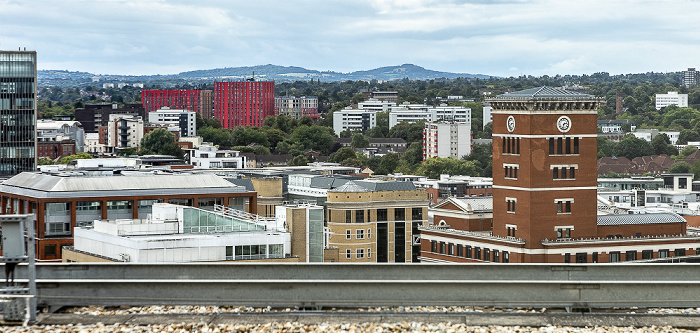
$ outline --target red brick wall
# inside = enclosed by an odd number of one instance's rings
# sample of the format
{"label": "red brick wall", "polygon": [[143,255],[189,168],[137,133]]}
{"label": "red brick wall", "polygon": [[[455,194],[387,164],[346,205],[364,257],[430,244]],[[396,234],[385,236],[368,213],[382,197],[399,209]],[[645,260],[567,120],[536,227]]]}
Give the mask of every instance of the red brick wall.
{"label": "red brick wall", "polygon": [[631,225],[598,226],[598,236],[602,238],[612,235],[612,236],[619,235],[623,237],[631,237],[639,233],[643,236],[660,236],[681,235],[686,233],[686,223],[659,223],[659,224]]}

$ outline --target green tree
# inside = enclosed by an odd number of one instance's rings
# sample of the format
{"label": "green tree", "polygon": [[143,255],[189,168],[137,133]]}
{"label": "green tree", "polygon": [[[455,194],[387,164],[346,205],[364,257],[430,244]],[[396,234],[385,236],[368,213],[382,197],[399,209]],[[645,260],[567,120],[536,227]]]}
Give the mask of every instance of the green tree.
{"label": "green tree", "polygon": [[371,169],[377,174],[385,175],[393,173],[398,165],[400,160],[398,154],[390,153],[385,155],[381,157],[380,163],[376,169]]}
{"label": "green tree", "polygon": [[645,140],[636,138],[633,134],[628,134],[614,147],[613,151],[615,156],[622,156],[626,157],[630,160],[636,157],[645,156],[649,156],[654,154],[654,150],[650,143]]}
{"label": "green tree", "polygon": [[116,153],[117,156],[129,156],[138,155],[139,152],[137,148],[124,148],[117,150]]}
{"label": "green tree", "polygon": [[353,135],[357,133],[358,133],[362,134],[357,130],[352,129],[348,128],[340,132],[338,136],[340,138],[352,138]]}
{"label": "green tree", "polygon": [[425,126],[425,122],[426,121],[422,120],[414,123],[402,122],[397,124],[389,130],[389,133],[387,137],[394,138],[401,138],[407,141],[408,145],[414,142],[422,142],[423,136],[423,131]]}
{"label": "green tree", "polygon": [[694,180],[699,180],[700,178],[700,160],[696,160],[690,168],[689,172],[694,174]]}
{"label": "green tree", "polygon": [[306,166],[309,162],[307,158],[302,154],[295,156],[290,163],[291,166]]}
{"label": "green tree", "polygon": [[356,152],[354,157],[347,159],[346,159],[341,162],[344,165],[349,165],[359,167],[366,167],[368,164],[368,157],[362,153]]}
{"label": "green tree", "polygon": [[211,143],[217,146],[224,146],[231,147],[233,142],[231,130],[225,129],[218,129],[211,127],[207,126],[203,127],[197,131],[197,134],[202,137],[203,141]]}
{"label": "green tree", "polygon": [[376,173],[379,168],[380,162],[381,164],[382,157],[377,156],[373,156],[369,158],[367,162],[367,167]]}
{"label": "green tree", "polygon": [[675,146],[670,143],[670,139],[664,132],[655,136],[652,140],[651,144],[654,150],[654,153],[658,155],[667,154],[665,155],[673,156],[678,154],[678,150]]}
{"label": "green tree", "polygon": [[679,136],[677,140],[677,144],[681,144],[682,145],[686,144],[690,141],[696,141],[694,142],[700,141],[700,135],[697,131],[688,129],[683,129],[685,130],[681,130]]}
{"label": "green tree", "polygon": [[687,157],[691,154],[698,150],[698,148],[694,146],[686,146],[679,152],[678,157],[680,159],[686,158]]}
{"label": "green tree", "polygon": [[434,157],[427,160],[420,165],[417,170],[416,173],[432,179],[438,179],[441,174],[477,176],[478,172],[473,162],[459,159]]}
{"label": "green tree", "polygon": [[333,163],[341,163],[345,160],[354,158],[356,156],[354,150],[350,147],[344,147],[329,156],[329,161]]}
{"label": "green tree", "polygon": [[47,157],[42,157],[38,159],[37,163],[39,166],[46,165],[52,165],[55,163],[54,161]]}
{"label": "green tree", "polygon": [[484,177],[492,177],[492,144],[475,144],[472,148],[471,154],[462,158],[468,161],[472,161],[477,169],[478,175]]}
{"label": "green tree", "polygon": [[669,169],[669,173],[689,173],[691,168],[691,167],[687,162],[683,161],[681,161],[674,163]]}
{"label": "green tree", "polygon": [[215,118],[203,118],[198,112],[196,115],[196,129],[198,130],[203,127],[206,127],[221,128],[221,124],[219,120]]}
{"label": "green tree", "polygon": [[333,144],[334,140],[333,129],[326,127],[312,125],[314,126],[299,126],[291,133],[290,140],[293,142],[299,143],[306,149],[312,149],[323,153],[327,153]]}
{"label": "green tree", "polygon": [[261,146],[269,147],[270,143],[265,132],[261,128],[257,127],[241,127],[243,126],[234,128],[232,135],[232,145],[237,146],[245,146],[253,144],[263,145]]}
{"label": "green tree", "polygon": [[[423,157],[422,142],[414,142],[409,145],[407,149],[401,157],[400,159],[403,164],[404,168],[408,168],[410,170],[414,170],[418,164],[422,163]],[[411,173],[407,172],[403,171],[405,173]]]}
{"label": "green tree", "polygon": [[358,93],[354,95],[351,100],[352,104],[357,104],[365,100],[365,98],[363,94],[362,93]]}
{"label": "green tree", "polygon": [[69,164],[73,161],[79,159],[93,159],[92,155],[88,153],[84,152],[81,152],[76,154],[63,157],[58,162],[58,164]]}
{"label": "green tree", "polygon": [[310,116],[303,116],[299,121],[299,125],[303,125],[310,126],[314,125],[314,123]]}
{"label": "green tree", "polygon": [[270,144],[270,147],[276,147],[280,142],[284,141],[285,135],[287,134],[282,131],[278,129],[274,128],[264,127],[263,130]]}
{"label": "green tree", "polygon": [[366,135],[372,138],[385,138],[389,133],[389,111],[385,111],[381,112],[376,112],[376,126],[371,128],[366,131]]}
{"label": "green tree", "polygon": [[616,143],[613,141],[606,138],[602,136],[598,136],[597,139],[597,156],[598,158],[605,157],[609,157],[613,156],[614,150]]}
{"label": "green tree", "polygon": [[270,155],[271,153],[269,148],[265,146],[259,145],[254,145],[250,146],[237,146],[231,147],[232,150],[236,150],[241,152],[244,153],[252,153],[256,155]]}
{"label": "green tree", "polygon": [[664,109],[665,114],[663,118],[662,125],[665,127],[669,127],[675,121],[679,119],[684,119],[688,120],[691,124],[695,124],[700,117],[700,111],[692,108],[686,107],[678,107],[674,105],[670,105]]}
{"label": "green tree", "polygon": [[364,135],[360,133],[356,133],[352,135],[351,146],[354,148],[365,148],[369,147],[369,139]]}
{"label": "green tree", "polygon": [[492,138],[492,122],[488,122],[484,127],[482,131],[478,133],[477,138],[490,139]]}
{"label": "green tree", "polygon": [[183,158],[183,151],[177,144],[175,140],[175,135],[166,129],[164,128],[158,128],[145,135],[141,141],[141,149],[145,149],[153,152],[156,154],[174,156],[178,158]]}

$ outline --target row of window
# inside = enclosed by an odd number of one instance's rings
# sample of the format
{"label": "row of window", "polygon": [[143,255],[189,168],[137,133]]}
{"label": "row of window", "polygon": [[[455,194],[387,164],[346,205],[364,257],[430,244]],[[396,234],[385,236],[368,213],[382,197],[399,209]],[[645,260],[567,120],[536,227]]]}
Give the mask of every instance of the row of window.
{"label": "row of window", "polygon": [[564,155],[579,154],[579,138],[577,137],[573,138],[569,137],[564,138],[561,137],[557,138],[549,138],[549,155]]}
{"label": "row of window", "polygon": [[560,167],[552,167],[552,172],[553,178],[554,180],[561,179],[575,179],[575,172],[576,168],[575,166],[571,166],[567,167],[562,166]]}
{"label": "row of window", "polygon": [[431,252],[436,253],[443,254],[471,259],[482,260],[487,261],[509,263],[509,252],[507,251],[492,250],[487,248],[474,247],[467,245],[440,242],[432,240],[431,243]]}
{"label": "row of window", "polygon": [[519,166],[515,165],[504,166],[505,174],[505,176],[504,177],[508,179],[517,179],[518,177],[518,172]]}
{"label": "row of window", "polygon": [[[356,229],[356,239],[365,239],[365,233],[364,229]],[[352,230],[348,229],[346,229],[346,239],[348,240],[352,239]],[[366,238],[371,240],[372,236],[371,229],[367,229],[366,234]]]}
{"label": "row of window", "polygon": [[[654,259],[654,250],[643,250],[641,251],[631,250],[626,252],[614,251],[609,253],[609,262],[613,263],[616,262],[621,262],[621,258],[624,256],[624,261],[647,260]],[[587,263],[588,259],[588,253],[576,253],[574,258],[576,263]],[[660,249],[657,253],[657,258],[667,258],[671,256],[670,249]],[[673,257],[681,257],[686,255],[686,249],[675,249],[673,252]],[[598,252],[593,252],[591,255],[591,262],[596,263],[598,262]],[[571,253],[564,253],[564,263],[571,263]],[[700,248],[696,248],[696,253],[700,253]],[[640,259],[639,252],[641,252],[641,257]]]}
{"label": "row of window", "polygon": [[506,154],[520,154],[520,138],[510,137],[506,137],[504,138],[503,139],[503,153]]}
{"label": "row of window", "polygon": [[[345,217],[346,223],[352,223],[352,217],[354,211],[355,219],[355,223],[360,223],[371,222],[369,221],[365,221],[365,210],[345,210]],[[406,221],[406,213],[405,208],[394,208],[394,221]],[[376,222],[388,222],[388,209],[377,209],[376,212],[377,219]],[[423,208],[418,207],[414,207],[411,211],[411,215],[412,220],[423,220]]]}
{"label": "row of window", "polygon": [[[356,249],[355,254],[355,258],[358,259],[363,259],[365,258],[365,254],[366,252],[366,258],[371,258],[371,248],[367,248],[365,252],[365,249]],[[346,249],[346,259],[350,260],[351,258],[352,260],[352,250],[350,249]]]}
{"label": "row of window", "polygon": [[573,200],[559,200],[561,201],[556,201],[557,209],[557,213],[560,214],[567,214],[571,213],[571,208]]}
{"label": "row of window", "polygon": [[[567,179],[575,179],[576,175],[576,169],[579,167],[576,165],[559,165],[557,166],[551,166],[552,172],[552,177],[554,180]],[[504,178],[509,179],[517,179],[518,175],[519,165],[515,164],[504,164]]]}
{"label": "row of window", "polygon": [[517,200],[513,198],[506,198],[507,208],[507,212],[510,213],[515,213],[515,207]]}
{"label": "row of window", "polygon": [[[564,155],[579,154],[579,138],[577,137],[572,138],[570,137],[563,138],[562,136],[558,138],[548,138],[549,150],[549,155]],[[520,155],[520,138],[516,137],[504,137],[502,141],[503,146],[502,150],[504,154],[511,154]]]}
{"label": "row of window", "polygon": [[[557,210],[557,214],[570,214],[573,201],[573,199],[556,199],[555,202]],[[516,206],[517,200],[514,198],[506,198],[506,212],[515,214],[516,210]]]}

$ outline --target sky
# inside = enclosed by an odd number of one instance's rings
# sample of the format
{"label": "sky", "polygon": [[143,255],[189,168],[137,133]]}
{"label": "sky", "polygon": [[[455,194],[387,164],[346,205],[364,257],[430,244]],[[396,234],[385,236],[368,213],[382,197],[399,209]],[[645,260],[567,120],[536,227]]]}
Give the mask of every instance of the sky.
{"label": "sky", "polygon": [[692,67],[700,67],[700,0],[647,1],[643,0],[496,0],[238,0],[222,1],[200,0],[0,0],[0,50],[16,50],[21,47],[38,52],[39,69],[82,71],[98,74],[173,74],[191,70],[271,64],[341,72],[348,72],[409,63],[439,71],[502,76],[610,73],[615,74],[680,71]]}

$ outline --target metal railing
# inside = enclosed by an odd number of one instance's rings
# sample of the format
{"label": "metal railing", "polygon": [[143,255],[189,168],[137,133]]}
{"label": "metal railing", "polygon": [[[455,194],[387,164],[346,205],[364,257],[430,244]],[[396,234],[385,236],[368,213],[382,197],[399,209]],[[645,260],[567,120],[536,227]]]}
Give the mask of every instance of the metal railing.
{"label": "metal railing", "polygon": [[[467,305],[517,307],[565,307],[584,308],[637,307],[700,307],[700,264],[685,263],[671,264],[406,264],[210,263],[172,264],[82,263],[60,264],[40,263],[37,267],[38,304],[54,309],[61,306],[178,305],[223,305],[329,307],[364,307],[368,306]],[[27,270],[26,265],[18,267],[18,279],[26,279]]]}
{"label": "metal railing", "polygon": [[214,212],[243,221],[249,222],[258,225],[264,226],[268,230],[276,230],[276,218],[270,218],[250,213],[240,210],[235,209],[222,205],[214,204]]}

